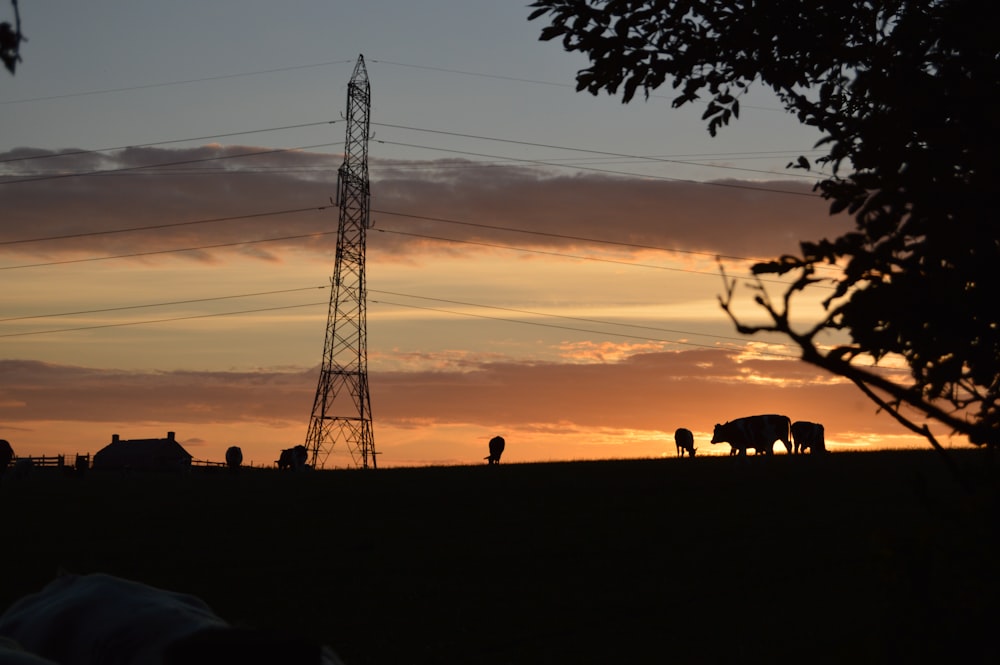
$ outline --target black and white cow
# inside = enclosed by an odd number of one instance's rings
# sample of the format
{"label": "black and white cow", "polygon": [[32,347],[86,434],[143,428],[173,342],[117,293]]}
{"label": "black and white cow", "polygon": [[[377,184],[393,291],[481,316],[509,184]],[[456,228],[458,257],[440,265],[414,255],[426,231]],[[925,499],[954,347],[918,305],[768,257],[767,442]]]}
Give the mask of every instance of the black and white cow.
{"label": "black and white cow", "polygon": [[211,663],[237,663],[241,665],[343,665],[328,647],[269,631],[235,628],[215,614],[204,601],[194,596],[164,590],[101,573],[86,575],[61,575],[37,593],[20,598],[0,616],[0,636],[12,640],[24,651],[63,665],[201,665]]}
{"label": "black and white cow", "polygon": [[499,464],[501,456],[505,448],[505,441],[503,437],[499,436],[495,436],[489,440],[489,455],[485,458],[490,465]]}
{"label": "black and white cow", "polygon": [[4,439],[0,439],[0,476],[2,476],[14,458],[15,457],[13,449],[9,442]]}
{"label": "black and white cow", "polygon": [[824,427],[822,424],[805,421],[797,421],[791,424],[791,431],[793,438],[794,451],[797,453],[804,453],[808,449],[814,454],[819,454],[826,452]]}
{"label": "black and white cow", "polygon": [[304,445],[298,445],[292,448],[282,450],[277,465],[280,470],[288,469],[298,471],[305,469],[308,458],[308,451]]}
{"label": "black and white cow", "polygon": [[792,452],[790,422],[787,416],[772,414],[743,417],[723,424],[716,424],[714,430],[711,443],[729,442],[734,450],[739,450],[740,456],[745,456],[747,448],[752,448],[758,453],[773,454],[774,441],[781,440],[788,452]]}
{"label": "black and white cow", "polygon": [[674,437],[677,450],[677,455],[683,457],[685,450],[690,457],[695,456],[697,450],[694,445],[694,439],[693,434],[688,428],[678,428],[675,432]]}
{"label": "black and white cow", "polygon": [[226,450],[225,457],[227,465],[231,470],[236,471],[242,465],[243,459],[243,454],[241,448],[237,446],[231,446]]}

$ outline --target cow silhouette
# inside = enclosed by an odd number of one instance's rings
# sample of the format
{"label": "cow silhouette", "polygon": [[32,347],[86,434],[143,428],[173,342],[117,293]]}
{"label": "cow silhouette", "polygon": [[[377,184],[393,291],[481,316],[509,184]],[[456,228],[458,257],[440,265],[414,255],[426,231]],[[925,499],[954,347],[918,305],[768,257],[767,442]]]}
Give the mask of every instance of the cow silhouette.
{"label": "cow silhouette", "polygon": [[740,456],[745,456],[748,448],[752,448],[758,453],[773,454],[773,448],[775,440],[780,440],[788,452],[792,452],[790,420],[787,416],[772,414],[743,417],[715,426],[711,443],[729,442],[734,450],[739,450]]}
{"label": "cow silhouette", "polygon": [[675,432],[674,437],[678,456],[683,457],[685,450],[690,457],[695,456],[697,450],[694,445],[693,433],[689,429],[683,428],[678,428]]}
{"label": "cow silhouette", "polygon": [[7,468],[15,456],[12,447],[8,441],[4,439],[0,439],[0,476],[3,476]]}
{"label": "cow silhouette", "polygon": [[485,458],[490,465],[499,464],[501,456],[505,448],[505,441],[503,437],[499,436],[496,436],[489,440],[489,455]]}
{"label": "cow silhouette", "polygon": [[243,454],[241,448],[237,446],[231,446],[226,451],[225,457],[227,465],[231,471],[235,471],[241,467],[243,460]]}
{"label": "cow silhouette", "polygon": [[791,424],[791,432],[793,439],[793,446],[796,453],[805,453],[807,449],[813,454],[819,454],[826,452],[824,427],[822,424],[805,421],[797,421]]}
{"label": "cow silhouette", "polygon": [[308,456],[308,452],[304,445],[298,445],[292,448],[282,450],[279,459],[277,463],[279,470],[292,470],[297,471],[305,469]]}

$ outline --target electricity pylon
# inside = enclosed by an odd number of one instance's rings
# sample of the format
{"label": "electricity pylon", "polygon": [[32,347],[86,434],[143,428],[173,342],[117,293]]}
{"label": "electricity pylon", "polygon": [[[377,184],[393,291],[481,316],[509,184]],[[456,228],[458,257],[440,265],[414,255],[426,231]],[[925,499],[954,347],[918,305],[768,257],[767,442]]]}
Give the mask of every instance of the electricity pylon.
{"label": "electricity pylon", "polygon": [[337,197],[339,208],[337,243],[322,364],[305,444],[314,468],[322,468],[335,448],[349,454],[351,467],[377,468],[374,445],[367,369],[365,253],[370,211],[370,194],[367,158],[370,118],[370,88],[363,55],[359,56],[348,87],[344,160],[338,171]]}

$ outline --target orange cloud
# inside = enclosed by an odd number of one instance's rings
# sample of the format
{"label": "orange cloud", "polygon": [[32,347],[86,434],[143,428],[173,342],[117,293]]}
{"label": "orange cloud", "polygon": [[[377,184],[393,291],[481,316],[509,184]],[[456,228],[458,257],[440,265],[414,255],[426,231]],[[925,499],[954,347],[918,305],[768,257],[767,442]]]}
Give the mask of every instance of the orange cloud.
{"label": "orange cloud", "polygon": [[[370,383],[377,430],[390,433],[383,449],[411,463],[476,459],[486,434],[498,430],[521,437],[520,459],[554,459],[588,455],[657,454],[677,426],[688,427],[704,440],[715,423],[754,413],[777,412],[826,424],[828,438],[844,444],[899,434],[899,427],[850,386],[789,357],[762,355],[773,348],[736,338],[713,300],[718,277],[669,272],[650,278],[606,262],[587,270],[548,271],[551,257],[539,254],[519,264],[480,244],[444,244],[427,236],[568,253],[596,253],[626,259],[647,258],[643,245],[674,249],[679,265],[712,271],[711,256],[765,257],[796,250],[798,241],[840,235],[850,220],[827,215],[826,204],[801,182],[684,182],[594,175],[562,176],[530,168],[487,166],[455,160],[419,163],[400,170],[372,159],[373,221],[368,248],[386,284],[373,298],[388,300],[371,311],[381,344],[372,346]],[[257,149],[215,145],[189,149],[136,148],[109,155],[67,154],[38,161],[0,162],[5,224],[0,227],[0,255],[7,266],[41,260],[199,248],[187,255],[205,263],[239,255],[231,282],[264,292],[282,280],[312,279],[310,270],[291,270],[315,257],[322,280],[329,274],[337,212],[330,202],[339,156],[300,152],[262,154],[250,160],[212,160]],[[102,443],[114,431],[141,427],[140,437],[171,429],[219,457],[234,432],[264,447],[258,459],[270,458],[276,440],[299,443],[304,435],[318,375],[301,349],[321,341],[322,312],[276,320],[213,319],[211,340],[197,321],[118,337],[15,337],[7,353],[29,359],[0,359],[0,418],[8,431],[52,453],[74,432]],[[10,271],[9,295],[19,308],[11,320],[87,308],[115,308],[123,298],[141,304],[239,292],[202,266],[168,264],[155,271],[142,267],[127,284],[113,271],[85,273],[69,292],[58,270],[34,281],[27,271]],[[563,317],[528,316],[531,322],[556,324],[522,337],[508,334],[504,318],[526,318],[517,306]],[[627,342],[611,342],[586,319],[607,317],[636,335]],[[217,371],[218,367],[240,367],[252,351],[291,368]],[[127,367],[185,367],[193,362],[209,371],[115,370],[112,361]],[[169,365],[147,353],[151,345],[174,352]],[[108,174],[66,178],[62,174],[110,169]],[[154,170],[122,170],[153,163],[174,164]],[[66,235],[62,240],[27,244],[21,240]],[[484,311],[466,303],[484,299],[496,307]],[[457,254],[460,261],[440,262],[440,250]],[[314,287],[316,283],[281,283],[278,288]],[[296,304],[279,297],[260,306]],[[298,297],[311,306],[325,294]],[[131,233],[113,232],[133,227],[158,227]],[[69,365],[90,359],[101,368]],[[308,211],[261,216],[272,210]],[[42,153],[23,149],[4,156]],[[562,337],[560,328],[581,329]]]}
{"label": "orange cloud", "polygon": [[[535,459],[558,459],[552,441],[580,448],[573,455],[582,456],[589,446],[600,455],[631,456],[637,448],[615,448],[637,438],[647,442],[637,449],[653,454],[678,426],[693,429],[700,444],[706,444],[715,423],[757,413],[784,413],[792,418],[824,422],[828,439],[846,445],[896,436],[912,445],[920,440],[909,436],[845,382],[817,379],[816,371],[795,360],[740,361],[732,351],[703,350],[639,353],[618,362],[590,363],[483,362],[475,366],[446,370],[370,373],[376,432],[394,431],[401,447],[406,441],[427,443],[422,453],[395,451],[413,463],[441,463],[468,445],[464,460],[477,454],[481,446],[467,433],[472,430],[514,432],[534,442]],[[100,442],[112,431],[142,428],[152,422],[202,440],[221,457],[226,441],[213,440],[223,426],[225,433],[247,426],[282,432],[282,439],[297,440],[304,435],[315,386],[316,371],[261,370],[250,372],[131,372],[64,366],[25,361],[0,361],[0,419],[29,440],[45,439],[45,421],[58,431],[58,422],[93,423]],[[449,441],[447,431],[463,431],[461,442]],[[776,380],[756,382],[746,380],[747,373]],[[65,451],[49,438],[49,454]],[[394,450],[397,442],[382,440],[381,450]],[[379,462],[391,465],[392,454]]]}

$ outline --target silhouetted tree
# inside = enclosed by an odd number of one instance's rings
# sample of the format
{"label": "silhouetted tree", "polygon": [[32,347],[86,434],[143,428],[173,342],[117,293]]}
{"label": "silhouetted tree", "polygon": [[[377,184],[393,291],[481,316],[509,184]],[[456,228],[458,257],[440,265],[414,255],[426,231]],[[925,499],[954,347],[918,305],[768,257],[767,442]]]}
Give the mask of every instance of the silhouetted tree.
{"label": "silhouetted tree", "polygon": [[11,74],[15,74],[17,63],[21,61],[19,49],[22,42],[27,41],[21,32],[21,25],[18,4],[18,0],[10,0],[13,8],[15,21],[14,26],[7,22],[0,23],[0,59]]}
{"label": "silhouetted tree", "polygon": [[[941,446],[921,419],[942,423],[977,445],[1000,445],[1000,308],[995,304],[1000,288],[1000,238],[991,205],[997,181],[996,138],[1000,114],[1000,42],[988,17],[991,4],[982,0],[816,0],[807,3],[776,0],[536,0],[529,21],[546,15],[552,23],[541,31],[541,40],[561,39],[566,50],[586,52],[592,65],[577,73],[577,91],[619,93],[626,104],[641,89],[646,95],[668,82],[678,91],[674,108],[707,97],[704,118],[712,135],[739,115],[739,99],[755,82],[768,86],[800,121],[821,131],[826,154],[815,161],[833,173],[816,186],[834,213],[853,214],[856,228],[834,239],[800,243],[801,256],[784,256],[753,266],[754,275],[787,274],[795,278],[780,299],[771,297],[757,279],[755,301],[768,315],[768,323],[754,326],[740,321],[731,309],[735,282],[727,278],[721,305],[742,334],[770,331],[784,334],[800,348],[804,360],[853,381],[870,399],[940,450]],[[808,289],[833,282],[822,319],[804,328],[790,324],[790,308]],[[892,380],[871,365],[889,357],[904,358],[909,370],[906,380]],[[840,268],[835,279],[817,276],[816,267],[825,263]],[[832,330],[843,342],[823,347],[818,340]],[[814,165],[801,156],[788,167],[808,169]]]}

